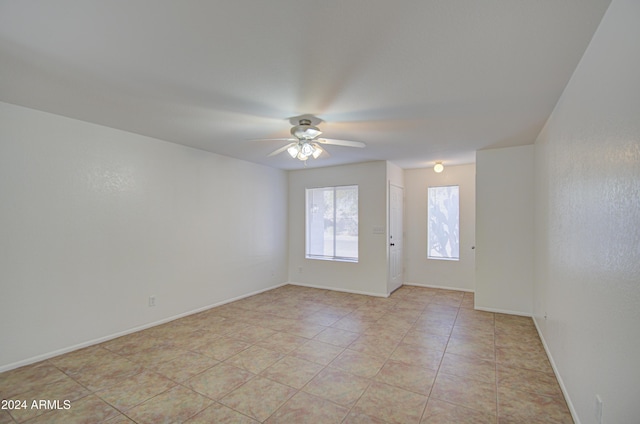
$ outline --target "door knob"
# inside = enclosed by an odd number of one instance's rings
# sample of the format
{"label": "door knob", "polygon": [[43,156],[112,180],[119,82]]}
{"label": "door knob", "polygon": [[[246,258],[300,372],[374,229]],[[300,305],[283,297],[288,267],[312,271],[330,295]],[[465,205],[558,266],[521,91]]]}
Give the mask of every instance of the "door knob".
{"label": "door knob", "polygon": [[394,243],[390,243],[390,246],[395,246],[395,244]]}

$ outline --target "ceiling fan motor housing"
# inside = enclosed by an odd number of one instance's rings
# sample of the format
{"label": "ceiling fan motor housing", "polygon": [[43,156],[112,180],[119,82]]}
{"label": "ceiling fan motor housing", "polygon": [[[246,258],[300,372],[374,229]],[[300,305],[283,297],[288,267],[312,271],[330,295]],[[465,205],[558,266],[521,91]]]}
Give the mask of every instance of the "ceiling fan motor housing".
{"label": "ceiling fan motor housing", "polygon": [[307,119],[302,119],[299,121],[299,125],[292,127],[291,134],[295,137],[300,140],[311,140],[317,137],[322,133],[317,127],[311,126],[311,121]]}

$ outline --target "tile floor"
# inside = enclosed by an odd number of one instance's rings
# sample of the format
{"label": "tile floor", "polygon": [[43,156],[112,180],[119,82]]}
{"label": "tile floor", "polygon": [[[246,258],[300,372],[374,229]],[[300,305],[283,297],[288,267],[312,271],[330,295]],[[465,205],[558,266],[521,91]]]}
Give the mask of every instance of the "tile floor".
{"label": "tile floor", "polygon": [[474,310],[472,293],[404,286],[386,299],[288,285],[207,311],[22,368],[0,374],[0,399],[69,401],[72,408],[56,410],[36,409],[0,410],[0,423],[106,423],[110,424],[213,423],[477,423],[573,423],[571,416],[531,319]]}

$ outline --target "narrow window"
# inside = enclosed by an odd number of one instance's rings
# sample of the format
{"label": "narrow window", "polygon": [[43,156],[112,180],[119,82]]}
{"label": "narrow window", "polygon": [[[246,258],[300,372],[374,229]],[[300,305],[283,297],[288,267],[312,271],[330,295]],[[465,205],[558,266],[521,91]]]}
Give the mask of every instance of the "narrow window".
{"label": "narrow window", "polygon": [[428,187],[428,258],[433,259],[438,259],[459,260],[459,186]]}
{"label": "narrow window", "polygon": [[343,186],[306,189],[306,258],[358,262],[358,185],[353,186]]}

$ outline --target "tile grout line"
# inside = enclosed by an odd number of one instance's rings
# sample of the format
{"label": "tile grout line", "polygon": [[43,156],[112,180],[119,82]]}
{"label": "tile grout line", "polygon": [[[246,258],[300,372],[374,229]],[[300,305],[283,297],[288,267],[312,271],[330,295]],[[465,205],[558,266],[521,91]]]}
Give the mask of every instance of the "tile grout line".
{"label": "tile grout line", "polygon": [[450,341],[453,330],[455,328],[455,324],[458,318],[460,311],[460,306],[459,306],[454,320],[451,329],[447,338],[447,342],[444,349],[440,362],[436,371],[436,375],[434,377],[433,383],[429,391],[427,398],[427,402],[421,416],[420,423],[423,420],[428,406],[431,395],[435,386],[437,378],[440,373],[440,369]]}

